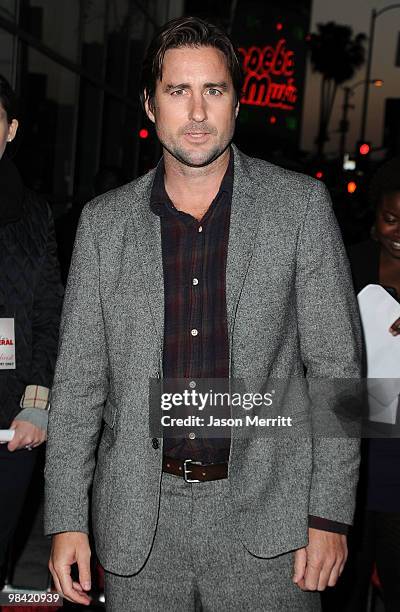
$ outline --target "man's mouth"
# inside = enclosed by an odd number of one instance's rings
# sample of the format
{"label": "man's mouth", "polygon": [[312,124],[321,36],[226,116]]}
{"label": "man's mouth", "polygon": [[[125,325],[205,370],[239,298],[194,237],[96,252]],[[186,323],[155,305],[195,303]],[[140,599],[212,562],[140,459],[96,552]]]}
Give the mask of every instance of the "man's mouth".
{"label": "man's mouth", "polygon": [[194,136],[194,137],[207,135],[210,133],[206,132],[186,132],[185,134],[190,136]]}
{"label": "man's mouth", "polygon": [[193,142],[195,141],[202,142],[207,141],[210,134],[207,132],[186,132],[184,136]]}

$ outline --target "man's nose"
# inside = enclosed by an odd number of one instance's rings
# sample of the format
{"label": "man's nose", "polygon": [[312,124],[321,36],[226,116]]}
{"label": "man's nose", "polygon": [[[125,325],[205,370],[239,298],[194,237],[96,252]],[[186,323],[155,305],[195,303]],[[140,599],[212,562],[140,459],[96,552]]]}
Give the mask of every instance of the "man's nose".
{"label": "man's nose", "polygon": [[196,122],[202,122],[207,119],[206,102],[204,96],[201,94],[194,94],[191,98],[190,114],[189,119]]}

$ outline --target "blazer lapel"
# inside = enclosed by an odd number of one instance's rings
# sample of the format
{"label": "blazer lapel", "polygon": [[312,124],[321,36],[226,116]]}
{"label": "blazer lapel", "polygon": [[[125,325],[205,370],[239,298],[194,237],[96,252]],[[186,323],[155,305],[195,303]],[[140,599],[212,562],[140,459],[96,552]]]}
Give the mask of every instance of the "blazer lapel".
{"label": "blazer lapel", "polygon": [[135,239],[143,274],[144,286],[148,299],[155,330],[161,341],[162,346],[164,325],[164,289],[162,255],[160,218],[151,211],[150,204],[150,198],[155,172],[154,170],[144,177],[143,183],[135,194],[135,198],[139,202],[139,206],[133,208],[133,219],[135,227]]}
{"label": "blazer lapel", "polygon": [[249,160],[232,144],[234,155],[234,178],[230,224],[227,259],[226,282],[226,292],[228,327],[228,331],[232,333],[235,315],[242,288],[252,256],[258,230],[262,204],[254,198],[254,191],[252,181],[247,164]]}

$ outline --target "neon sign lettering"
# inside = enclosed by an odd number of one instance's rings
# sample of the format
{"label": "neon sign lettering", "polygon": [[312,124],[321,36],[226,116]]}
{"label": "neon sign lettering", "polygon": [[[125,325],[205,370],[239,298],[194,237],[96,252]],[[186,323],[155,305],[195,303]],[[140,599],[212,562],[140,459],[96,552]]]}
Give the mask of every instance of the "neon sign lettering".
{"label": "neon sign lettering", "polygon": [[254,46],[247,49],[239,48],[242,59],[245,78],[241,103],[256,106],[278,108],[289,111],[294,110],[298,96],[298,91],[295,83],[294,72],[295,63],[294,52],[286,48],[286,40],[282,37],[275,47],[269,45],[262,48]]}

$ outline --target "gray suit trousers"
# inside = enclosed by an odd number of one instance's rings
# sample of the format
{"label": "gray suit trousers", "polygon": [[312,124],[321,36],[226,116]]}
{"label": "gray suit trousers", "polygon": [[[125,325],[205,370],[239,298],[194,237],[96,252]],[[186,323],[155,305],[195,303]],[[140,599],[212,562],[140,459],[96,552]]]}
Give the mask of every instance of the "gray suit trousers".
{"label": "gray suit trousers", "polygon": [[[194,611],[215,612],[249,611],[254,612],[316,612],[320,610],[320,593],[303,592],[292,583],[293,565],[293,552],[268,559],[253,556],[243,546],[233,528],[231,496],[227,479],[210,482],[188,484],[181,478],[164,473],[162,479],[160,509],[156,532],[150,554],[141,570],[132,576],[122,576],[106,571],[105,578],[106,612],[190,612]],[[286,529],[284,524],[277,524],[275,529]]]}

